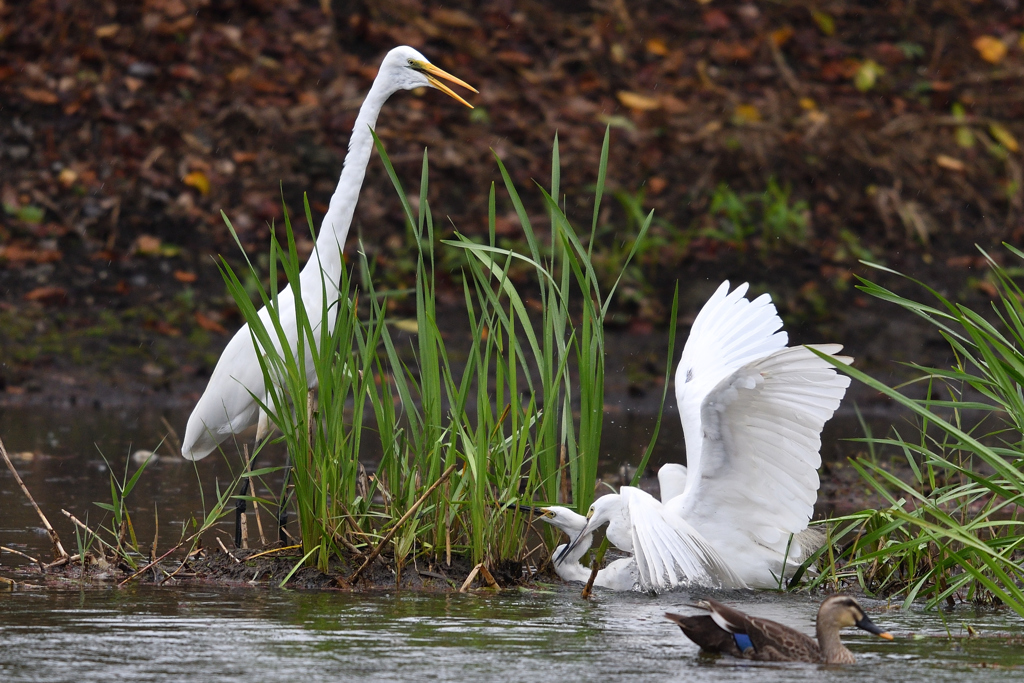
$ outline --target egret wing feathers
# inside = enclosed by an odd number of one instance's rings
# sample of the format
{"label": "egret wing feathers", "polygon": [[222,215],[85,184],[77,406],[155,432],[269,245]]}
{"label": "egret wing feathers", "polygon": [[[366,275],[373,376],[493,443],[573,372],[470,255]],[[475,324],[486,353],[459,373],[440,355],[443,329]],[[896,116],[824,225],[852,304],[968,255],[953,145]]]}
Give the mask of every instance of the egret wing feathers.
{"label": "egret wing feathers", "polygon": [[665,514],[663,505],[647,493],[635,487],[622,487],[619,494],[627,512],[632,538],[631,542],[638,573],[638,583],[642,589],[659,592],[683,585],[698,585],[710,587],[744,587],[743,581],[729,567],[714,549],[693,527],[679,516]]}
{"label": "egret wing feathers", "polygon": [[[820,465],[820,431],[838,406],[851,380],[804,346],[781,349],[732,372],[704,397],[700,408],[700,435],[686,434],[688,444],[699,437],[701,445],[698,458],[692,458],[690,450],[686,493],[668,503],[667,511],[685,518],[707,538],[715,538],[719,552],[753,585],[776,585],[775,572],[784,571],[781,562],[791,535],[803,533],[812,515],[819,484],[817,470]],[[847,364],[853,359],[835,355],[842,349],[838,344],[813,347]],[[789,549],[790,564],[804,554],[797,538]],[[760,561],[750,553],[763,551]]]}

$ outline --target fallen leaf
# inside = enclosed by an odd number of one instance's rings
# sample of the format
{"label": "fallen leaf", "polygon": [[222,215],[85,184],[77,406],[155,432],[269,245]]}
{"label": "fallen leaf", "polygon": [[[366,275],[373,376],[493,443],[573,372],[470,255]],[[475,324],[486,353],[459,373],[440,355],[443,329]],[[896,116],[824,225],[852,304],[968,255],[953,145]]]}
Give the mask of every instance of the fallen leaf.
{"label": "fallen leaf", "polygon": [[740,104],[735,108],[734,113],[733,122],[740,125],[760,122],[762,118],[760,112],[756,106],[748,104]]}
{"label": "fallen leaf", "polygon": [[63,168],[58,175],[58,180],[64,188],[70,188],[78,178],[78,173],[70,168]]}
{"label": "fallen leaf", "polygon": [[201,75],[196,68],[188,64],[176,64],[170,68],[169,73],[173,77],[197,82],[201,80]]}
{"label": "fallen leaf", "polygon": [[950,156],[941,154],[937,156],[935,160],[938,166],[945,169],[958,172],[962,172],[966,170],[965,164],[960,160]]}
{"label": "fallen leaf", "polygon": [[724,31],[730,27],[731,22],[727,15],[722,11],[717,9],[712,9],[705,12],[703,16],[704,23],[706,28],[711,31]]}
{"label": "fallen leaf", "polygon": [[22,88],[21,92],[24,97],[30,101],[39,104],[51,105],[59,103],[59,98],[55,93],[45,89],[27,88]]}
{"label": "fallen leaf", "polygon": [[16,244],[12,244],[4,246],[0,246],[0,258],[9,262],[23,262],[32,261],[38,264],[59,261],[64,257],[61,251],[49,249],[36,249],[26,248]]}
{"label": "fallen leaf", "polygon": [[203,195],[209,194],[210,188],[210,182],[207,176],[202,171],[194,171],[184,176],[182,180],[185,184],[198,190]]}
{"label": "fallen leaf", "polygon": [[802,109],[810,111],[817,109],[817,103],[811,98],[807,97],[803,97],[799,99],[799,104]]}
{"label": "fallen leaf", "polygon": [[178,281],[184,283],[192,283],[197,281],[198,277],[195,273],[188,271],[176,270],[173,274],[174,278]]}
{"label": "fallen leaf", "polygon": [[660,56],[666,56],[669,51],[664,41],[658,38],[650,38],[646,44],[646,49],[648,53]]}
{"label": "fallen leaf", "polygon": [[436,23],[455,28],[476,28],[479,24],[472,16],[461,10],[445,9],[435,9],[431,14],[431,19]]}
{"label": "fallen leaf", "polygon": [[652,176],[647,182],[647,186],[651,194],[654,195],[660,194],[668,185],[668,181],[664,178],[660,176]]}
{"label": "fallen leaf", "polygon": [[869,59],[861,63],[854,76],[854,84],[857,89],[862,92],[866,92],[872,89],[875,85],[879,76],[884,75],[885,69],[875,61]]}
{"label": "fallen leaf", "polygon": [[138,236],[135,243],[135,247],[134,251],[139,254],[148,255],[159,255],[161,247],[161,242],[160,238],[153,236],[144,234]]}
{"label": "fallen leaf", "polygon": [[194,316],[197,324],[203,329],[218,334],[226,334],[227,330],[216,321],[200,312],[196,312]]}
{"label": "fallen leaf", "polygon": [[646,111],[655,110],[661,108],[661,103],[658,99],[632,92],[626,91],[619,91],[617,94],[619,101],[625,106],[635,110]]}
{"label": "fallen leaf", "polygon": [[974,40],[972,44],[979,54],[984,60],[993,64],[999,64],[1007,54],[1007,46],[998,39],[989,35],[983,35]]}
{"label": "fallen leaf", "polygon": [[36,288],[25,294],[23,298],[27,301],[36,301],[46,303],[51,303],[60,300],[66,299],[67,295],[67,290],[61,287],[55,286],[45,286]]}
{"label": "fallen leaf", "polygon": [[113,23],[97,27],[94,32],[96,37],[102,39],[114,37],[119,31],[120,25],[116,23]]}
{"label": "fallen leaf", "polygon": [[1015,153],[1019,151],[1019,144],[1013,135],[1004,127],[996,122],[989,125],[989,131],[995,139],[1010,151]]}
{"label": "fallen leaf", "polygon": [[830,14],[816,10],[811,10],[812,18],[823,35],[830,36],[834,35],[835,31],[835,20]]}
{"label": "fallen leaf", "polygon": [[145,326],[163,335],[175,337],[181,335],[181,330],[173,326],[163,319],[147,323]]}
{"label": "fallen leaf", "polygon": [[236,151],[232,153],[232,158],[236,164],[253,162],[257,160],[258,156],[256,152],[250,152]]}
{"label": "fallen leaf", "polygon": [[791,39],[794,34],[794,28],[787,26],[771,32],[771,39],[775,46],[781,47]]}

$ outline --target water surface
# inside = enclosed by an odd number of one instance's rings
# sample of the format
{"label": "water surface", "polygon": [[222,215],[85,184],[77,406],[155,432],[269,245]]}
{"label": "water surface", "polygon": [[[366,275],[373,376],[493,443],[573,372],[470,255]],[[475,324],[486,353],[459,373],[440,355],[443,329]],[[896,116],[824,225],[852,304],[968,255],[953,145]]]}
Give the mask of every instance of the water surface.
{"label": "water surface", "polygon": [[[5,681],[211,680],[284,681],[529,681],[539,683],[572,681],[829,681],[880,680],[937,683],[979,679],[982,665],[986,681],[1020,680],[1024,663],[1020,622],[1008,613],[964,608],[943,615],[954,636],[951,640],[936,613],[886,611],[884,603],[864,602],[875,622],[897,635],[893,643],[851,629],[844,639],[859,661],[851,667],[757,663],[705,656],[662,616],[665,610],[686,611],[696,596],[680,593],[657,596],[600,593],[592,602],[583,601],[576,590],[560,587],[548,593],[524,592],[497,595],[347,594],[248,589],[157,588],[140,586],[128,589],[20,591],[0,595],[0,671]],[[749,611],[812,632],[817,600],[804,596],[735,593],[721,597]],[[965,622],[981,635],[973,639],[958,638]]]}

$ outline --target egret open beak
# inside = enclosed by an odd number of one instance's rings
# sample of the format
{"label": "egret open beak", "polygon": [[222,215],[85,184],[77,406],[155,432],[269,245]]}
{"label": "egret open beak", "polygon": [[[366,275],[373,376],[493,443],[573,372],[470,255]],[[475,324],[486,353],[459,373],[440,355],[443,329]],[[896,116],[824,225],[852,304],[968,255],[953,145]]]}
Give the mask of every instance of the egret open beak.
{"label": "egret open beak", "polygon": [[587,523],[578,535],[568,544],[564,548],[560,554],[555,559],[555,563],[556,565],[560,564],[565,557],[578,545],[583,538],[592,532],[589,531],[590,523],[589,518]]}
{"label": "egret open beak", "polygon": [[876,625],[865,615],[863,618],[855,623],[856,627],[890,641],[895,638],[889,633],[884,631]]}
{"label": "egret open beak", "polygon": [[466,88],[475,93],[479,92],[474,88],[460,79],[448,73],[436,66],[428,62],[422,61],[410,61],[410,67],[424,74],[432,86],[440,90],[470,108],[474,107],[440,80],[443,79],[455,84]]}

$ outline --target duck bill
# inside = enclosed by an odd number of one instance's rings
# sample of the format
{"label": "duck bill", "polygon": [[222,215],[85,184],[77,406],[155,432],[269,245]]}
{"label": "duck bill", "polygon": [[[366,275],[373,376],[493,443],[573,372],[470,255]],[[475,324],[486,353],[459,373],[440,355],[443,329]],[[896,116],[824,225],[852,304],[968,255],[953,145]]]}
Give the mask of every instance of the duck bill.
{"label": "duck bill", "polygon": [[415,62],[413,66],[417,70],[424,74],[432,86],[450,96],[466,106],[470,108],[475,108],[445,84],[442,79],[463,87],[475,93],[479,92],[474,87],[434,65],[428,62]]}
{"label": "duck bill", "polygon": [[856,627],[878,636],[886,640],[893,640],[894,638],[891,634],[885,631],[872,622],[866,615],[861,620],[856,622]]}

